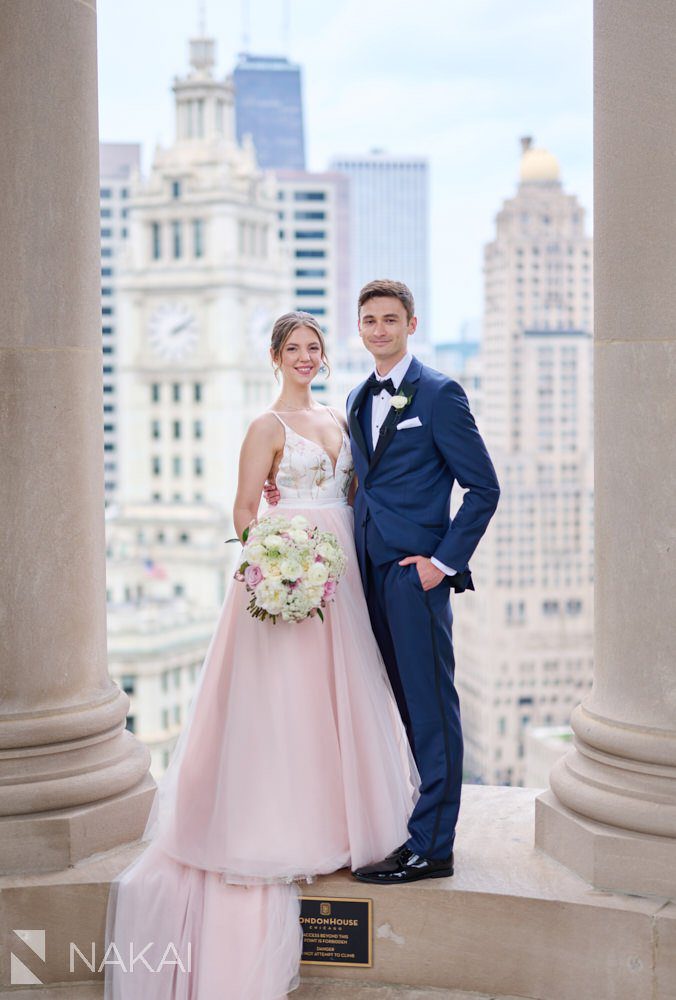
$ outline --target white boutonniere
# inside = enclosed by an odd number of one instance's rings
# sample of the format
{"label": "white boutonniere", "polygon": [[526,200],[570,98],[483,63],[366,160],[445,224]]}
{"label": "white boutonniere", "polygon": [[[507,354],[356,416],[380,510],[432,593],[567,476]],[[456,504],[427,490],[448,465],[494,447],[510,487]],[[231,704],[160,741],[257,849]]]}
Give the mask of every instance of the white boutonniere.
{"label": "white boutonniere", "polygon": [[399,411],[409,405],[412,399],[412,396],[398,395],[391,396],[390,405]]}

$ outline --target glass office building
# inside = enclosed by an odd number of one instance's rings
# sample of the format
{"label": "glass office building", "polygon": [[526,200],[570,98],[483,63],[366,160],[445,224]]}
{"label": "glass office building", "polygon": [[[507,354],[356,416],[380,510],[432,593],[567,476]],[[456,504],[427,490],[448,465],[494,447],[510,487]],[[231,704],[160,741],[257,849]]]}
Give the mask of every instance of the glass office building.
{"label": "glass office building", "polygon": [[234,71],[236,130],[239,143],[247,133],[252,135],[259,165],[263,168],[305,169],[305,148],[301,80],[301,68],[284,57],[250,55],[242,53]]}

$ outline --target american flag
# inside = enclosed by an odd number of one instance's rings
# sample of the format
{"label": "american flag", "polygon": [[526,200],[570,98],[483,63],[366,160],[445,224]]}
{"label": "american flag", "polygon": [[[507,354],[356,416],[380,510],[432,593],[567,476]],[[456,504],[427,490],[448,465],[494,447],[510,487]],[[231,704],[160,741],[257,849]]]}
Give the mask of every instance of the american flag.
{"label": "american flag", "polygon": [[154,561],[151,557],[146,557],[144,560],[144,569],[149,578],[161,580],[167,579],[167,573],[165,569]]}

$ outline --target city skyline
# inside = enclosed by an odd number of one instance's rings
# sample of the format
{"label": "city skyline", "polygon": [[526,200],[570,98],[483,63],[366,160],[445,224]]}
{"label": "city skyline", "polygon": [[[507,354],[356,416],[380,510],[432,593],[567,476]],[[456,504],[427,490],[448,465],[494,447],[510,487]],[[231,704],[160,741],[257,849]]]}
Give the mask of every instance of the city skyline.
{"label": "city skyline", "polygon": [[[276,170],[261,184],[251,140],[233,144],[235,109],[231,76],[219,70],[218,39],[209,35],[190,39],[190,68],[173,76],[176,130],[170,143],[155,149],[153,167],[129,187],[129,242],[115,272],[123,337],[116,350],[119,379],[121,486],[108,522],[110,612],[117,640],[111,651],[112,673],[134,694],[128,726],[153,743],[153,766],[164,769],[184,708],[174,700],[158,714],[158,686],[171,668],[184,694],[191,688],[200,639],[185,662],[169,668],[168,649],[136,667],[130,603],[144,620],[157,611],[156,598],[213,612],[222,582],[217,565],[203,566],[205,536],[200,518],[207,501],[211,532],[229,517],[240,432],[274,389],[234,342],[237,371],[218,354],[210,328],[228,325],[262,344],[274,313],[262,308],[261,296],[292,293],[297,305],[323,317],[339,362],[326,399],[341,408],[347,388],[357,380],[348,320],[338,320],[340,277],[315,260],[339,260],[341,210],[337,181],[351,185],[352,301],[372,269],[399,268],[421,304],[422,334],[412,348],[419,357],[425,341],[427,158],[371,154],[330,158],[331,173]],[[562,182],[559,158],[521,135],[516,197],[506,187],[491,213],[497,228],[483,249],[484,335],[480,354],[467,359],[468,392],[504,485],[502,510],[474,562],[482,592],[458,620],[458,638],[472,678],[458,678],[466,709],[467,749],[465,780],[523,784],[525,732],[533,725],[564,722],[590,669],[590,546],[581,540],[592,514],[589,452],[591,301],[591,240],[585,233],[585,208]],[[180,358],[170,353],[164,316],[179,316],[191,336]],[[216,264],[221,269],[219,306],[215,310],[204,297],[205,282]],[[239,384],[251,409],[229,410]],[[179,529],[158,531],[157,524],[181,511]],[[277,124],[267,120],[258,137],[264,150]],[[527,654],[507,655],[516,637],[526,638]],[[290,249],[293,260],[288,288],[281,274]],[[478,622],[487,618],[493,621],[491,646]],[[105,148],[115,162],[132,146]],[[239,254],[238,279],[227,269],[233,253]],[[164,577],[148,579],[147,565],[161,568]],[[562,571],[559,542],[566,545],[566,572]],[[172,301],[178,281],[182,301]],[[109,210],[102,193],[102,220]],[[284,160],[286,146],[273,153]]]}
{"label": "city skyline", "polygon": [[[575,191],[591,217],[591,7],[588,0],[576,0],[563,11],[547,9],[530,0],[509,11],[496,2],[454,4],[450,12],[439,3],[427,4],[425,17],[409,24],[403,4],[388,5],[389,17],[378,17],[382,0],[373,0],[367,25],[353,1],[329,2],[317,11],[305,0],[296,0],[291,12],[290,45],[285,52],[281,2],[259,2],[249,28],[251,52],[284,54],[302,66],[303,75],[309,169],[325,170],[332,155],[367,152],[376,145],[394,154],[429,157],[431,188],[431,330],[436,342],[457,338],[461,324],[481,314],[483,244],[491,237],[496,203],[518,182],[519,138],[526,134],[559,157],[565,190]],[[188,38],[198,34],[197,4],[190,2],[163,5],[151,0],[140,9],[123,0],[113,8],[99,10],[100,133],[102,141],[143,142],[143,169],[147,171],[156,141],[167,146],[173,138],[171,80],[187,68]],[[209,6],[206,13],[206,32],[217,39],[217,72],[232,73],[242,44],[240,12]],[[135,70],[125,79],[118,71],[121,45]]]}

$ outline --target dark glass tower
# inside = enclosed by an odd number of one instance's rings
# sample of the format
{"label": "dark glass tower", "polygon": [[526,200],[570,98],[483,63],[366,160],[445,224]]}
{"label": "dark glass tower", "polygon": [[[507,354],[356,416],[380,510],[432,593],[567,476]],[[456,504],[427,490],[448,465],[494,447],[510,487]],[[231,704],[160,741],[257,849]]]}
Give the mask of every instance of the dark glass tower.
{"label": "dark glass tower", "polygon": [[234,71],[236,130],[239,143],[248,132],[252,136],[259,165],[263,168],[305,169],[305,150],[300,67],[283,57],[260,56],[243,53]]}

